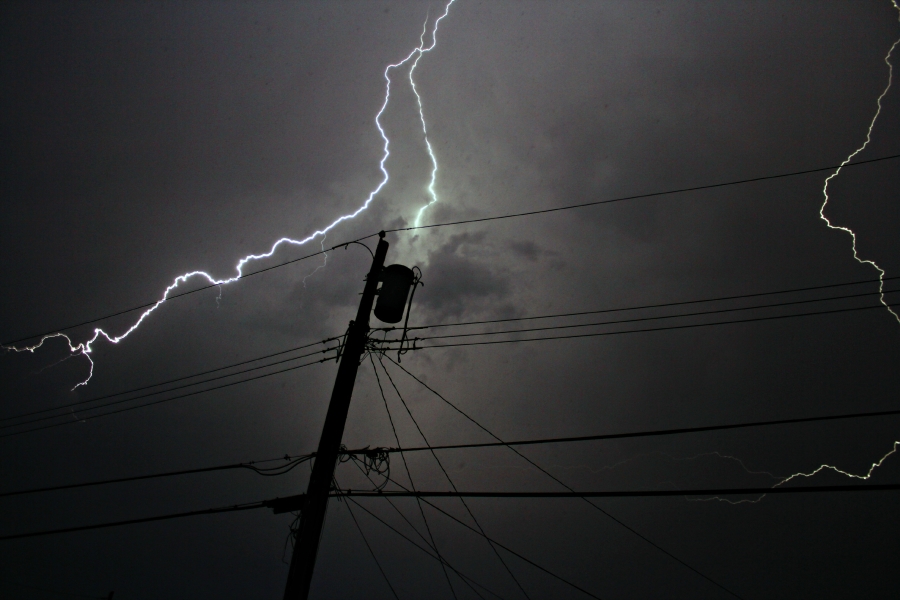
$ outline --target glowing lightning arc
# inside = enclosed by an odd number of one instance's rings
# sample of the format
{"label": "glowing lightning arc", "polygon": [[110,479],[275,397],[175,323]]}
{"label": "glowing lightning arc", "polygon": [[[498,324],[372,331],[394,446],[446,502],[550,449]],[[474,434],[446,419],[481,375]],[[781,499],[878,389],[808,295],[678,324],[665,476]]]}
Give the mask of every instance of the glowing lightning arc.
{"label": "glowing lightning arc", "polygon": [[[890,48],[884,60],[888,67],[888,79],[886,87],[877,99],[877,110],[868,127],[865,142],[845,159],[833,174],[826,178],[822,191],[824,199],[819,212],[820,217],[830,229],[845,231],[851,236],[853,256],[858,263],[871,265],[879,274],[879,281],[880,301],[900,324],[900,317],[885,300],[883,287],[885,271],[874,261],[860,258],[857,249],[857,234],[848,227],[833,225],[824,213],[826,207],[830,199],[828,193],[828,184],[839,175],[842,169],[846,165],[869,145],[873,129],[882,111],[882,101],[892,86],[893,66],[890,59],[895,49],[900,43],[899,37]],[[900,7],[897,0],[891,0],[894,7],[900,13]],[[900,21],[900,14],[897,20]]]}
{"label": "glowing lightning arc", "polygon": [[431,183],[428,188],[431,195],[431,202],[418,211],[416,225],[424,209],[438,200],[433,188],[437,171],[437,162],[427,137],[422,100],[415,87],[413,72],[422,56],[435,48],[438,24],[449,12],[450,7],[456,0],[450,0],[446,5],[443,13],[435,22],[431,34],[432,45],[425,47],[424,41],[427,30],[427,20],[420,38],[420,44],[402,60],[385,68],[384,77],[386,81],[384,102],[375,117],[375,125],[384,141],[383,154],[378,166],[384,176],[359,208],[353,212],[339,217],[327,226],[299,240],[284,237],[276,241],[267,253],[259,254],[252,254],[239,260],[236,266],[237,275],[230,278],[218,279],[203,271],[194,271],[180,275],[165,290],[161,298],[149,308],[122,334],[114,336],[99,328],[95,328],[92,337],[87,341],[75,344],[69,336],[63,333],[55,333],[44,336],[35,345],[20,347],[4,347],[8,350],[19,352],[33,352],[42,347],[47,340],[58,338],[65,339],[72,354],[85,356],[90,364],[89,374],[85,380],[75,385],[72,390],[88,383],[93,375],[94,363],[89,355],[93,350],[93,343],[102,338],[113,344],[117,344],[133,332],[161,305],[167,301],[171,292],[190,279],[198,276],[213,285],[223,286],[239,280],[243,275],[243,268],[247,263],[271,257],[282,244],[301,246],[320,236],[324,236],[342,222],[352,219],[367,209],[375,197],[389,181],[389,173],[385,164],[390,155],[390,141],[381,124],[381,117],[389,105],[391,84],[390,71],[413,61],[409,75],[409,79],[416,96],[428,153],[432,161]]}
{"label": "glowing lightning arc", "polygon": [[[877,469],[891,456],[896,453],[900,445],[900,441],[894,441],[890,451],[873,463],[865,474],[860,475],[845,471],[833,465],[823,464],[808,473],[798,472],[782,478],[771,487],[775,488],[781,486],[795,479],[804,478],[811,478],[824,471],[831,471],[839,475],[852,479],[856,479],[864,481],[869,480]],[[749,499],[733,500],[716,496],[705,498],[690,498],[689,500],[698,502],[719,501],[731,504],[755,504],[765,499],[765,494],[754,500]],[[771,473],[750,471],[741,460],[728,456],[740,463],[748,473],[764,473],[772,477]]]}

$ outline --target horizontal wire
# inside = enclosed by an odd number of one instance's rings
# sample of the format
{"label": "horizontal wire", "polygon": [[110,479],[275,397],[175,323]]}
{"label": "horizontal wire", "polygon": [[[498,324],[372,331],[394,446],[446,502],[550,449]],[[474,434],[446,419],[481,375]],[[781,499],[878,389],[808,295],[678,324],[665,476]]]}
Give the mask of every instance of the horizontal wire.
{"label": "horizontal wire", "polygon": [[[862,413],[854,413],[750,422],[731,424],[607,434],[519,440],[504,442],[493,442],[398,448],[365,448],[339,451],[345,455],[357,455],[376,450],[388,453],[406,453],[424,451],[463,449],[581,442],[684,434],[757,427],[796,424],[860,418],[869,418],[900,415],[900,410],[888,410]],[[277,461],[314,458],[316,453],[312,453],[294,456],[286,455],[282,457],[241,463],[165,473],[134,476],[116,479],[80,483],[0,493],[0,497],[43,492],[155,478],[243,467],[250,468],[254,465]],[[286,466],[272,468],[276,470]]]}
{"label": "horizontal wire", "polygon": [[[404,453],[424,451],[532,445],[559,443],[566,443],[674,435],[767,426],[820,422],[861,418],[869,418],[900,415],[900,410],[887,410],[862,413],[854,413],[835,415],[749,422],[732,424],[656,430],[622,433],[581,436],[530,439],[506,442],[493,442],[400,448],[379,448],[382,452],[391,453]],[[362,453],[366,450],[348,451],[346,453]]]}
{"label": "horizontal wire", "polygon": [[[160,301],[154,301],[78,323],[36,334],[31,335],[8,341],[0,342],[0,346],[8,346],[32,339],[72,329],[78,327],[154,306]],[[351,241],[338,244],[324,250],[245,274],[241,275],[238,279],[243,279],[324,254],[349,245],[379,235],[375,233]],[[198,288],[169,296],[164,301],[182,297],[201,291],[220,286],[222,284],[210,284]]]}
{"label": "horizontal wire", "polygon": [[[790,494],[797,493],[900,491],[900,484],[868,484],[856,485],[813,486],[791,488],[728,488],[691,490],[576,492],[378,492],[355,492],[339,490],[328,495],[332,497],[418,497],[422,498],[447,497],[514,498],[572,498],[595,497],[642,497],[646,496],[723,495]],[[187,517],[251,510],[268,507],[274,500],[268,500],[216,508],[207,509],[72,527],[21,533],[0,536],[0,541],[4,541],[130,525]],[[512,553],[508,548],[493,540],[500,547]]]}
{"label": "horizontal wire", "polygon": [[[597,596],[578,586],[521,555],[511,549],[491,538],[482,530],[477,529],[446,512],[434,504],[423,498],[419,498],[423,502],[457,523],[462,525],[476,534],[484,538],[489,542],[505,550],[518,558],[564,583],[581,592],[597,600],[603,600]],[[410,490],[402,484],[391,477],[387,477],[387,480],[402,488],[405,492]],[[351,498],[347,497],[346,499],[353,502],[359,506],[362,506]]]}
{"label": "horizontal wire", "polygon": [[[885,292],[878,291],[821,298],[790,301],[750,306],[708,310],[689,313],[645,317],[577,324],[558,325],[492,332],[483,332],[420,337],[414,339],[422,341],[433,339],[442,339],[506,334],[565,329],[639,322],[699,316],[732,312],[749,311],[767,308],[772,308],[836,300],[874,296],[900,292],[900,290],[890,290]],[[392,342],[398,342],[401,340],[381,340]]]}
{"label": "horizontal wire", "polygon": [[[27,489],[0,493],[0,497],[4,497],[56,491],[86,487],[169,477],[237,469],[251,470],[262,475],[280,475],[288,472],[299,463],[311,459],[314,454],[291,457],[286,456],[274,459],[268,459],[261,461],[252,461],[248,463],[240,463],[174,471],[135,476],[45,487]],[[278,467],[261,469],[253,465],[281,460],[290,460],[287,464]]]}
{"label": "horizontal wire", "polygon": [[613,203],[709,189],[789,177],[867,164],[882,161],[900,158],[900,154],[898,154],[841,165],[836,165],[779,174],[705,185],[682,188],[671,190],[634,195],[605,200],[511,214],[427,225],[385,230],[385,233],[407,231],[473,223],[536,215]]}
{"label": "horizontal wire", "polygon": [[432,498],[574,498],[582,499],[588,497],[642,497],[697,496],[775,494],[871,492],[896,491],[900,490],[900,483],[893,484],[861,484],[789,487],[718,488],[698,489],[612,491],[537,492],[489,492],[417,491],[362,491],[340,490],[330,493],[331,497],[380,497],[384,498],[403,497]]}
{"label": "horizontal wire", "polygon": [[[140,387],[113,393],[72,403],[11,416],[0,417],[1,422],[68,408],[132,393],[197,377],[228,369],[307,348],[319,344],[340,339],[340,337],[333,337],[320,341],[235,363],[161,382],[151,384]],[[296,357],[287,360],[294,360],[326,351],[328,349]],[[268,365],[279,364],[285,360]],[[265,368],[261,366],[253,369]],[[158,393],[172,390],[164,390]]]}
{"label": "horizontal wire", "polygon": [[469,577],[464,575],[456,569],[448,562],[444,559],[436,556],[376,515],[361,504],[353,500],[348,498],[348,502],[351,502],[357,506],[398,535],[423,552],[432,558],[444,564],[461,578],[489,593],[497,598],[502,598],[502,597]]}
{"label": "horizontal wire", "polygon": [[[831,170],[839,166],[831,166],[714,184],[649,193],[587,203],[519,213],[421,226],[385,230],[385,232],[397,232],[458,225],[534,215],[651,197],[729,186]],[[153,306],[159,301],[154,301],[82,322],[0,343],[6,346],[85,325]],[[321,251],[243,275],[242,279],[314,257],[378,235],[374,233],[349,242],[337,244],[326,250]],[[871,163],[900,158],[900,154],[882,157],[841,165],[844,169]],[[218,286],[218,284],[212,284],[170,296],[166,301],[181,297]]]}
{"label": "horizontal wire", "polygon": [[[84,412],[91,411],[116,405],[195,386],[226,378],[235,376],[289,362],[338,349],[338,347],[332,347],[295,357],[281,360],[228,374],[221,375],[207,379],[166,389],[101,404],[96,406],[86,407],[78,410]],[[64,413],[59,415],[50,415],[17,423],[9,424],[0,426],[0,430],[18,427],[28,424],[64,417],[68,417],[71,413]],[[45,410],[60,410],[71,409],[76,406],[101,399],[97,398],[92,400],[87,400],[60,406]],[[324,360],[332,360],[328,358]]]}
{"label": "horizontal wire", "polygon": [[117,521],[81,526],[22,533],[0,536],[0,541],[4,541],[84,531],[152,522],[188,517],[258,509],[266,507],[266,501],[258,502],[223,507],[169,514],[142,518]]}
{"label": "horizontal wire", "polygon": [[[884,309],[884,304],[873,306],[830,310],[786,315],[782,315],[707,323],[671,326],[631,330],[578,334],[514,340],[494,340],[475,342],[468,342],[445,344],[436,344],[428,346],[414,346],[403,349],[405,351],[420,350],[424,349],[469,346],[502,344],[593,337],[674,330],[723,325],[755,322],[772,320],[849,312],[876,309]],[[426,338],[409,338],[406,342],[412,342],[423,339],[438,339],[438,336]],[[388,340],[387,343],[397,343],[401,340]],[[380,343],[377,339],[372,341]]]}
{"label": "horizontal wire", "polygon": [[136,406],[128,407],[97,415],[91,415],[81,418],[75,417],[77,420],[50,424],[30,429],[3,434],[0,438],[11,437],[66,425],[71,425],[94,419],[155,405],[212,391],[225,388],[255,380],[318,364],[332,360],[330,357],[291,367],[270,373],[255,376],[209,388],[188,393],[169,398],[162,399]]}
{"label": "horizontal wire", "polygon": [[52,595],[79,598],[88,598],[98,600],[108,600],[109,595],[99,596],[60,591],[7,580],[0,580],[0,584],[9,585],[39,591]]}
{"label": "horizontal wire", "polygon": [[[405,329],[413,330],[474,325],[567,317],[658,308],[722,301],[818,290],[824,289],[890,281],[900,279],[900,275],[878,279],[858,280],[858,281],[773,291],[738,295],[654,304],[612,308],[585,311],[500,319],[461,322],[410,327]],[[401,329],[397,327],[381,327],[372,329],[372,331],[393,331]],[[872,292],[876,294],[880,292]]]}

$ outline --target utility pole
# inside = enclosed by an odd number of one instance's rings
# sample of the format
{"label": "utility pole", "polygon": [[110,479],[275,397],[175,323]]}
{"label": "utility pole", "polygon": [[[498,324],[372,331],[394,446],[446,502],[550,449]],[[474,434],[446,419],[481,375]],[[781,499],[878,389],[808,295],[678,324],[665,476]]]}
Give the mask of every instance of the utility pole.
{"label": "utility pole", "polygon": [[369,330],[369,321],[386,255],[389,245],[382,231],[365,284],[356,319],[350,323],[319,444],[310,478],[298,528],[284,596],[284,600],[306,600],[308,596],[337,459],[357,373]]}

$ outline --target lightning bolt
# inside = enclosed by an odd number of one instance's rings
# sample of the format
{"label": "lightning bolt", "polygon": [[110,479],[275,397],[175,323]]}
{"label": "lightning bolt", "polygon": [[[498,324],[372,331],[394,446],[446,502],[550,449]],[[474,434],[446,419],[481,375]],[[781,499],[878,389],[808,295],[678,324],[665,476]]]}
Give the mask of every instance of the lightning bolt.
{"label": "lightning bolt", "polygon": [[416,97],[419,111],[419,115],[422,126],[423,135],[426,146],[427,152],[432,162],[431,178],[427,188],[430,198],[429,202],[418,210],[414,223],[414,227],[419,227],[423,214],[430,206],[438,201],[438,197],[434,188],[438,169],[438,163],[429,139],[422,100],[415,83],[414,72],[424,54],[433,50],[437,42],[436,36],[440,21],[447,16],[451,5],[456,1],[451,0],[446,6],[443,14],[436,20],[432,34],[432,45],[426,49],[424,39],[427,28],[427,17],[420,38],[420,44],[417,50],[418,54],[409,71],[409,79],[411,88]]}
{"label": "lightning bolt", "polygon": [[249,255],[239,260],[235,268],[237,275],[219,280],[205,271],[194,271],[177,276],[165,290],[161,298],[139,316],[137,320],[121,334],[113,335],[100,328],[95,328],[92,335],[87,341],[76,343],[66,334],[60,332],[43,336],[35,345],[19,347],[3,346],[9,351],[33,353],[50,340],[61,338],[67,342],[71,354],[85,356],[90,365],[87,378],[74,386],[72,390],[87,384],[93,376],[94,362],[90,356],[94,348],[94,344],[102,339],[116,345],[136,331],[145,320],[169,299],[169,295],[181,285],[192,279],[199,278],[213,285],[224,286],[237,281],[243,276],[243,268],[249,263],[272,257],[282,245],[302,246],[320,236],[324,237],[329,232],[343,222],[354,218],[366,210],[391,178],[385,165],[390,155],[390,140],[381,124],[381,118],[389,105],[391,88],[391,71],[411,62],[409,81],[416,96],[428,153],[432,161],[431,181],[428,187],[431,201],[419,211],[416,222],[417,226],[423,210],[438,200],[434,188],[438,166],[432,147],[428,139],[422,100],[416,88],[413,73],[423,55],[433,50],[437,42],[436,33],[440,21],[448,15],[451,6],[456,0],[450,0],[445,6],[443,14],[435,21],[431,34],[431,46],[425,47],[425,38],[428,31],[427,18],[420,39],[420,44],[409,53],[404,59],[385,68],[385,98],[375,117],[375,125],[383,141],[383,154],[379,164],[382,177],[378,184],[372,189],[361,206],[353,212],[339,217],[330,224],[301,239],[282,237],[273,244],[267,253]]}
{"label": "lightning bolt", "polygon": [[[871,265],[879,274],[879,281],[880,301],[900,324],[900,317],[885,300],[883,291],[885,271],[872,260],[859,258],[857,247],[857,234],[848,227],[835,225],[825,216],[824,211],[830,199],[828,192],[828,187],[831,181],[839,175],[842,169],[846,165],[869,145],[873,129],[882,111],[882,101],[892,86],[893,66],[890,60],[895,49],[900,43],[899,37],[890,48],[884,60],[888,67],[888,79],[886,87],[877,99],[877,110],[868,127],[865,142],[844,160],[834,173],[825,179],[822,193],[824,197],[819,213],[820,217],[830,229],[843,231],[851,236],[853,256],[855,260],[861,264]],[[894,7],[900,13],[900,7],[897,0],[891,0]],[[900,14],[897,20],[900,21]]]}
{"label": "lightning bolt", "polygon": [[[889,457],[897,452],[900,441],[894,441],[891,449],[875,462],[873,462],[868,470],[865,474],[860,475],[844,470],[832,465],[824,464],[809,472],[798,472],[782,478],[771,487],[775,488],[781,486],[795,479],[806,478],[811,478],[824,471],[831,471],[837,474],[848,478],[862,480],[862,481],[869,480],[877,469],[880,468]],[[730,504],[741,504],[745,503],[756,504],[766,497],[763,495],[754,500],[746,499],[736,501],[717,496],[706,498],[690,498],[689,501],[719,501],[726,502]],[[750,473],[759,473],[772,474],[765,472],[753,472],[745,468]]]}

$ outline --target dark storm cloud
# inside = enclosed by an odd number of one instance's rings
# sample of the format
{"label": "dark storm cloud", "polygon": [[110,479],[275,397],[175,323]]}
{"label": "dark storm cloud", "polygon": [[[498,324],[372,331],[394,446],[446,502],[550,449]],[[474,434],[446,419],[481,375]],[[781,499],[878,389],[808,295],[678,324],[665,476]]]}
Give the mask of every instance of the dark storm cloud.
{"label": "dark storm cloud", "polygon": [[[510,290],[509,275],[492,267],[492,261],[485,260],[485,232],[452,235],[442,246],[429,252],[427,264],[428,281],[420,294],[422,304],[433,313],[438,320],[459,316],[465,311],[475,312],[487,304],[494,306],[501,305],[508,300]],[[488,249],[487,256],[491,257],[495,254]]]}
{"label": "dark storm cloud", "polygon": [[[384,98],[384,68],[417,46],[423,20],[441,13],[439,3],[22,3],[0,7],[0,157],[0,274],[4,288],[0,340],[152,302],[177,274],[199,268],[226,277],[240,257],[266,251],[281,236],[302,237],[359,207],[379,181],[383,142],[372,121]],[[889,73],[883,57],[900,32],[891,2],[750,3],[484,2],[457,0],[415,75],[436,157],[438,202],[424,213],[426,224],[531,210],[835,164],[861,145]],[[425,284],[415,295],[410,325],[624,307],[872,278],[876,271],[853,260],[850,237],[819,220],[823,174],[473,225],[390,234],[388,262],[421,266]],[[898,323],[884,310],[800,319],[571,340],[410,352],[401,364],[505,439],[588,434],[897,408]],[[65,354],[61,342],[42,353],[0,356],[2,416],[90,398],[253,358],[342,333],[355,311],[371,257],[353,244],[318,257],[168,302],[120,345],[97,344],[92,385],[70,392],[89,366],[81,357],[53,365]],[[864,498],[767,499],[758,504],[672,501],[609,501],[602,508],[743,597],[890,597],[897,585],[893,495]],[[333,362],[170,403],[2,441],[5,489],[268,458],[315,449],[334,376]],[[2,579],[43,583],[58,590],[122,597],[281,597],[285,575],[281,554],[289,521],[262,511],[2,545]],[[861,473],[896,440],[896,418],[850,423],[527,449],[527,455],[576,487],[599,489],[753,484],[827,463]],[[604,598],[725,597],[720,590],[581,502],[472,501],[471,508],[490,535]],[[307,469],[284,478],[250,479],[221,474],[4,503],[6,532],[202,508],[303,492]],[[411,224],[428,197],[430,166],[406,70],[396,70],[382,125],[391,139],[390,180],[366,211],[328,234],[324,246]],[[897,276],[897,166],[891,161],[844,171],[832,184],[827,216],[858,231],[859,252]],[[313,597],[391,597],[342,503],[330,507]],[[404,446],[424,443],[381,371],[391,422],[368,361],[361,368],[343,442],[349,445],[394,445],[393,423]],[[359,512],[360,524],[400,597],[450,597],[440,568]],[[508,450],[442,453],[459,489],[558,489]],[[431,443],[484,441],[487,435],[387,362],[410,411]],[[427,513],[442,553],[507,598],[520,594],[486,543]],[[896,153],[900,130],[900,88],[891,89],[863,160]],[[570,597],[571,591],[518,563],[510,565],[532,598]],[[418,486],[431,490],[449,486],[429,455],[408,457]],[[251,265],[263,269],[320,250],[319,239]],[[126,330],[136,312],[102,322],[113,333]],[[337,470],[343,485],[368,486],[345,464]],[[872,481],[896,481],[889,459]],[[458,502],[440,506],[464,516]],[[397,506],[418,520],[412,503]]]}

